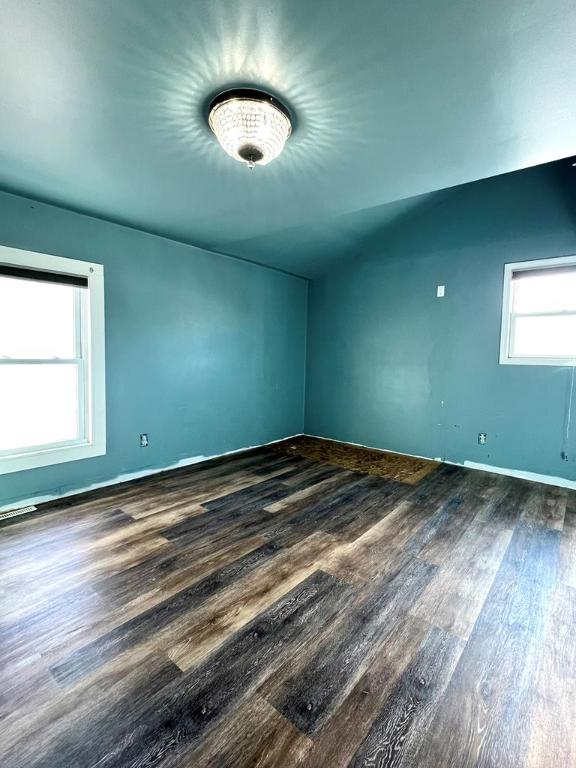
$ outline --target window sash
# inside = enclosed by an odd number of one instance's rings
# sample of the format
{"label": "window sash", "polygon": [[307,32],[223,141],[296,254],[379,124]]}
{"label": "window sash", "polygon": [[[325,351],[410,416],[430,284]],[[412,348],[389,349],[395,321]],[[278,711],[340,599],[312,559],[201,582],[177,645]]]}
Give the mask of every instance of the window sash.
{"label": "window sash", "polygon": [[500,343],[500,364],[512,363],[532,365],[543,365],[576,366],[576,355],[541,354],[543,353],[527,355],[515,353],[514,335],[517,320],[523,318],[546,317],[570,317],[576,316],[576,310],[569,310],[534,312],[514,312],[514,285],[516,280],[553,273],[561,272],[572,273],[576,270],[576,256],[571,256],[505,264],[504,269],[504,277],[501,334]]}
{"label": "window sash", "polygon": [[510,315],[508,349],[508,357],[511,359],[538,359],[576,361],[576,354],[571,355],[545,354],[540,352],[536,354],[522,354],[515,351],[515,341],[517,320],[524,318],[547,317],[559,317],[576,316],[576,311],[565,311],[561,312],[546,312],[524,313],[513,313]]}
{"label": "window sash", "polygon": [[[23,456],[50,451],[58,449],[85,445],[89,444],[87,437],[80,432],[82,422],[84,421],[80,407],[82,403],[79,401],[78,420],[78,429],[79,437],[72,440],[64,440],[53,442],[48,442],[16,448],[0,450],[0,457],[8,457]],[[79,380],[79,398],[82,399],[81,392],[82,388]]]}
{"label": "window sash", "polygon": [[83,358],[77,357],[72,358],[0,358],[0,365],[40,365],[45,364],[49,365],[68,364],[74,364],[83,361]]}
{"label": "window sash", "polygon": [[88,411],[89,402],[88,397],[88,379],[87,372],[88,368],[87,361],[82,358],[65,359],[60,358],[56,359],[23,360],[5,359],[0,359],[0,365],[4,366],[57,365],[75,365],[77,369],[78,397],[77,406],[77,438],[73,440],[66,440],[42,443],[23,447],[0,450],[0,458],[4,457],[25,455],[50,450],[75,446],[87,445],[90,441],[90,436],[87,428],[89,424]]}
{"label": "window sash", "polygon": [[576,316],[576,310],[562,310],[560,311],[552,311],[530,312],[511,312],[510,315],[512,318],[535,317],[551,317]]}

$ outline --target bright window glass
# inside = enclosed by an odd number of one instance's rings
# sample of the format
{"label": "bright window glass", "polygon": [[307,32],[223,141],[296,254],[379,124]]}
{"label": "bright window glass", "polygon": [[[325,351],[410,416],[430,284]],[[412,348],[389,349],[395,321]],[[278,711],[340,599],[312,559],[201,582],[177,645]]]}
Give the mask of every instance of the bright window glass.
{"label": "bright window glass", "polygon": [[80,440],[79,397],[79,373],[77,364],[24,364],[24,365],[0,365],[0,391],[2,395],[0,402],[0,451],[13,451],[59,443]]}
{"label": "bright window glass", "polygon": [[74,358],[76,354],[76,302],[79,289],[72,286],[0,276],[0,358],[29,359]]}
{"label": "bright window glass", "polygon": [[576,357],[576,314],[566,316],[525,316],[515,318],[513,354],[529,357]]}
{"label": "bright window glass", "polygon": [[570,271],[549,269],[551,270],[537,270],[534,275],[529,272],[525,275],[519,272],[519,277],[513,278],[513,303],[512,312],[517,313],[555,313],[567,311],[576,311],[576,270]]}

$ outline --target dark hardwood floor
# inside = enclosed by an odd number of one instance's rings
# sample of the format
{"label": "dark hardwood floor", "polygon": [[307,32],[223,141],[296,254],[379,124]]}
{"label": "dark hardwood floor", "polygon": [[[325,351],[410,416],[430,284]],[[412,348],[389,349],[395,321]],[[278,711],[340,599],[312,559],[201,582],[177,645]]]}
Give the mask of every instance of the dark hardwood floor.
{"label": "dark hardwood floor", "polygon": [[4,768],[386,768],[570,768],[576,765],[576,492],[444,465],[412,485],[264,449],[57,504],[0,528],[0,765]]}

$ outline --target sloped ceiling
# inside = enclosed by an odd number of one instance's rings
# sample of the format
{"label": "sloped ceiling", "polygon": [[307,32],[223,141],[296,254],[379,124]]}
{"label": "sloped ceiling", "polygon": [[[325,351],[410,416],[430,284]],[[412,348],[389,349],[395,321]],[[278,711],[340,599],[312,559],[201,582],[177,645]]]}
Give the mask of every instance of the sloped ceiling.
{"label": "sloped ceiling", "polygon": [[[364,0],[354,3],[320,0],[4,0],[0,1],[0,187],[304,275],[312,275],[330,264],[330,245],[354,244],[364,228],[400,216],[416,203],[406,198],[576,154],[576,13],[573,0],[434,0]],[[224,155],[206,126],[203,112],[211,94],[233,85],[256,85],[281,96],[296,114],[296,128],[282,156],[271,165],[251,171]]]}

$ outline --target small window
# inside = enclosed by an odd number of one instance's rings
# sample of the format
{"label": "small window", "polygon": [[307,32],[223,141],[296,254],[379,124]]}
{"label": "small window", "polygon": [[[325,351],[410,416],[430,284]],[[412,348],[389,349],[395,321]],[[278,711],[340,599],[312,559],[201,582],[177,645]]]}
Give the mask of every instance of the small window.
{"label": "small window", "polygon": [[504,292],[500,362],[508,364],[551,365],[576,365],[576,256],[509,264],[505,265]]}
{"label": "small window", "polygon": [[105,454],[103,270],[101,265],[0,247],[0,474]]}

